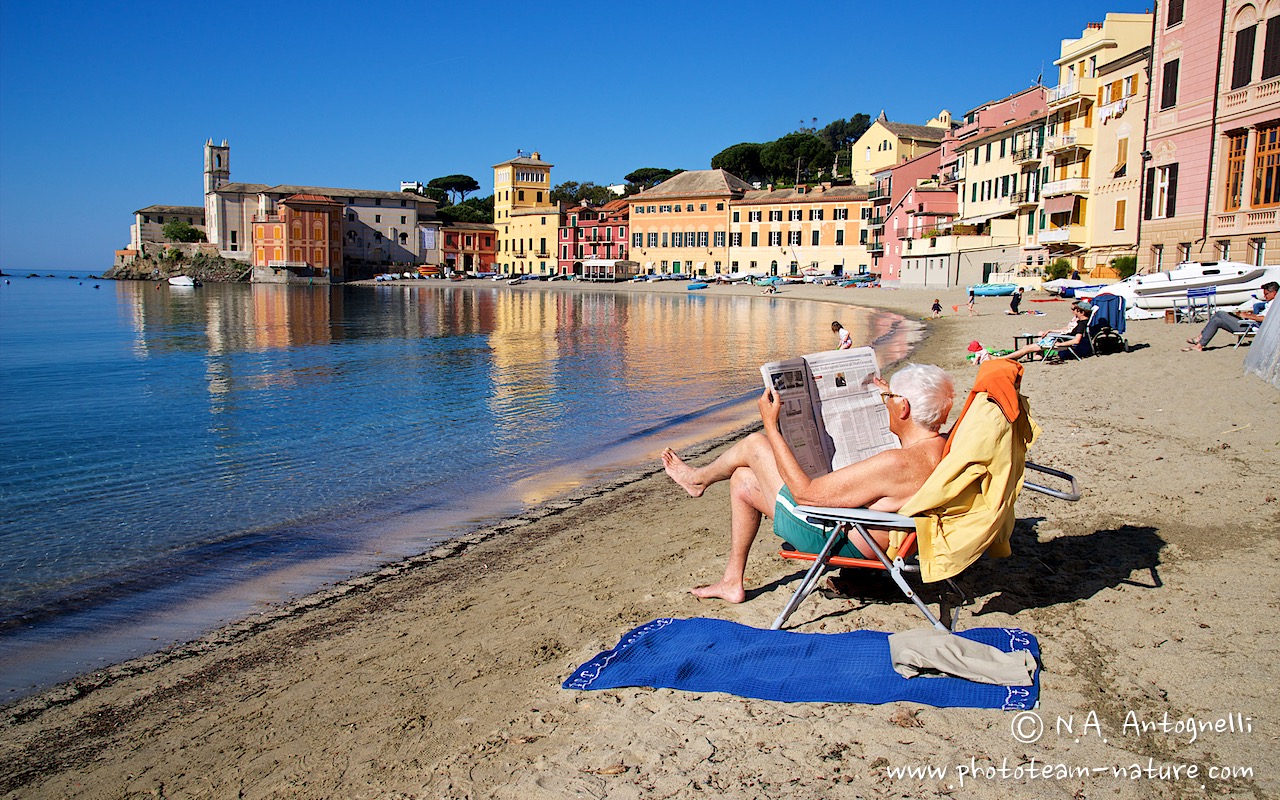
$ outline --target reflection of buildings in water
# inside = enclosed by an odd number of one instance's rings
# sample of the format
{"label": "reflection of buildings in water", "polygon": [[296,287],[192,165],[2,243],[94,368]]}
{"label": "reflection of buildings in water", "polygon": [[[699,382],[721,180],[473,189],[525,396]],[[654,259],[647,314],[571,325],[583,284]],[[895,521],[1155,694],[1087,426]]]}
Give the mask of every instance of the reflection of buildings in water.
{"label": "reflection of buildings in water", "polygon": [[527,437],[531,426],[536,427],[538,423],[537,415],[513,416],[518,410],[538,408],[555,401],[554,376],[559,355],[557,339],[554,335],[557,311],[551,293],[510,291],[500,295],[495,308],[494,323],[488,342],[492,357],[490,379],[489,407],[497,430],[513,432],[518,428],[522,437]]}
{"label": "reflection of buildings in water", "polygon": [[282,285],[251,284],[252,316],[246,329],[252,332],[252,349],[261,350],[327,344],[331,341],[331,311],[330,300],[333,293],[328,287],[294,287]]}

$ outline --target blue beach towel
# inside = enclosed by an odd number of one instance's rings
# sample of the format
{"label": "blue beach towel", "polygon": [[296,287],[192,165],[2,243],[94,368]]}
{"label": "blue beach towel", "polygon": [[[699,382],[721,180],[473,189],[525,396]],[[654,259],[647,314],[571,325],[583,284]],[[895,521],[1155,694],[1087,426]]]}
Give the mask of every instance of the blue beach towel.
{"label": "blue beach towel", "polygon": [[[563,684],[563,688],[585,690],[643,686],[699,692],[720,692],[746,697],[787,702],[853,702],[871,704],[906,701],[941,707],[1032,709],[1038,701],[1039,668],[1030,687],[994,686],[951,677],[903,678],[892,667],[887,633],[874,631],[822,634],[757,629],[729,621],[698,618],[684,620],[666,618],[654,620],[631,631],[611,650],[602,652],[581,666]],[[1018,629],[981,628],[958,632],[961,636],[1005,651],[1029,650],[1039,662],[1039,646],[1034,636]]]}

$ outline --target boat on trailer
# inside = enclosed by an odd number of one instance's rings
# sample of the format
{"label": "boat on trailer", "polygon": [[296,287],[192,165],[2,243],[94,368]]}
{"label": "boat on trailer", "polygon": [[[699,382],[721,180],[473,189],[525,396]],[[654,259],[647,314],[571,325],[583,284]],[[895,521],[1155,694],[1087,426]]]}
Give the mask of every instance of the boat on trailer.
{"label": "boat on trailer", "polygon": [[1114,294],[1125,298],[1127,306],[1147,310],[1161,310],[1187,305],[1188,291],[1214,289],[1214,303],[1219,306],[1233,307],[1249,301],[1256,295],[1260,298],[1262,284],[1271,281],[1280,282],[1280,267],[1265,267],[1236,262],[1219,261],[1215,262],[1184,262],[1172,270],[1133,276],[1102,288],[1097,294]]}

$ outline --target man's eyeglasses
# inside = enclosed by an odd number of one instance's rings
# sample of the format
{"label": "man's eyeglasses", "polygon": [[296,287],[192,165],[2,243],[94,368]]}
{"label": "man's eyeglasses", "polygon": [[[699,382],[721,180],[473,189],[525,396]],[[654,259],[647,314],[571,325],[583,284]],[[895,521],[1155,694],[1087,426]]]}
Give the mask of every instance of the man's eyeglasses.
{"label": "man's eyeglasses", "polygon": [[902,397],[902,395],[897,394],[890,392],[880,392],[881,401],[887,404],[888,398]]}

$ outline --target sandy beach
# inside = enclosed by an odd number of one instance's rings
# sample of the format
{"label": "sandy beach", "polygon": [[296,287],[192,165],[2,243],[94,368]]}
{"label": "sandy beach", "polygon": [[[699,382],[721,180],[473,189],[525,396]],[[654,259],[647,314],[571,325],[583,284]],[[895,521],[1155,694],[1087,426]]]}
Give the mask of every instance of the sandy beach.
{"label": "sandy beach", "polygon": [[[1043,431],[1030,456],[1080,477],[1085,496],[1074,505],[1024,492],[1010,560],[978,562],[961,580],[975,602],[961,611],[961,628],[1015,626],[1037,635],[1043,654],[1040,718],[1046,727],[1034,742],[1007,712],[913,705],[790,704],[644,688],[579,693],[559,688],[570,671],[633,628],[658,617],[711,617],[767,628],[799,580],[800,568],[780,558],[767,521],[748,568],[748,602],[699,601],[687,591],[720,576],[728,539],[727,484],[692,499],[669,480],[659,465],[556,501],[516,519],[165,653],[121,665],[3,709],[0,721],[0,796],[15,798],[497,798],[1212,797],[1280,797],[1280,716],[1272,693],[1280,680],[1280,392],[1241,369],[1245,350],[1221,334],[1203,354],[1179,350],[1198,327],[1155,320],[1129,324],[1133,352],[1056,365],[1028,364],[1022,388]],[[911,361],[940,364],[966,392],[977,370],[965,360],[969,341],[1010,348],[1013,335],[1067,324],[1066,302],[1023,303],[1046,316],[1008,316],[1006,299],[979,298],[977,317],[966,317],[963,292],[786,286],[771,302],[823,301],[882,308],[924,319],[935,296],[945,307]],[[800,632],[906,631],[924,622],[910,603],[829,599],[813,596],[789,623]],[[682,456],[702,464],[727,443],[715,440]],[[613,287],[617,291],[686,291],[673,284]],[[577,291],[570,283],[522,286],[515,291]],[[929,767],[947,774],[898,775],[894,769]],[[1233,726],[1185,731],[1186,719]],[[754,287],[734,286],[706,292],[760,294]]]}

